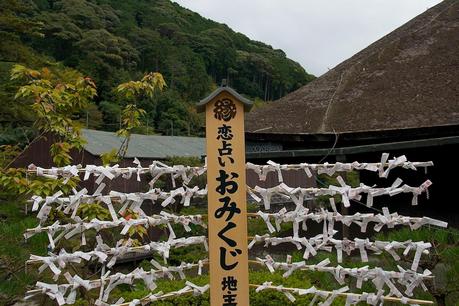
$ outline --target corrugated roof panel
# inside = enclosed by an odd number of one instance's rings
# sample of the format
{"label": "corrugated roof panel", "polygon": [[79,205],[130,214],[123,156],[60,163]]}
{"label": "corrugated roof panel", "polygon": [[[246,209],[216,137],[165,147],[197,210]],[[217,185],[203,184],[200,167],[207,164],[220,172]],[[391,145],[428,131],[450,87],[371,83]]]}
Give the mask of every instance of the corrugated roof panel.
{"label": "corrugated roof panel", "polygon": [[[134,157],[143,158],[162,159],[173,156],[180,156],[199,157],[205,155],[205,138],[193,137],[171,136],[143,135],[132,134],[128,150],[126,157],[130,158]],[[83,135],[87,142],[84,146],[87,151],[94,155],[98,156],[114,149],[118,149],[122,142],[122,138],[111,132],[83,129]]]}

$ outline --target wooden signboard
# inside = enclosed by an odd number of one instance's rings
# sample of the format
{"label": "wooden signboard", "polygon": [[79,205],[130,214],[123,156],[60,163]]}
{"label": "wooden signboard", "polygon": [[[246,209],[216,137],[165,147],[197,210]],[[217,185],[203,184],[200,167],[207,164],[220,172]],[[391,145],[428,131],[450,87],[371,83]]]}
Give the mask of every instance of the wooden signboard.
{"label": "wooden signboard", "polygon": [[211,305],[231,306],[236,305],[245,306],[249,304],[247,225],[245,153],[244,126],[244,111],[250,108],[251,102],[243,98],[230,88],[226,87],[221,87],[198,105],[198,111],[205,108],[206,116],[207,175],[208,189],[208,227],[210,271],[210,301]]}

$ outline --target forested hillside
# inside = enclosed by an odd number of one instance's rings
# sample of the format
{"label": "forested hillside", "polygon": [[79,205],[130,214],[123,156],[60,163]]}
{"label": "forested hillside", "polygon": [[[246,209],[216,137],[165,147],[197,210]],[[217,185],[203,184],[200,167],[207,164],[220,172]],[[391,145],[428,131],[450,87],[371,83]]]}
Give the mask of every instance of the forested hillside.
{"label": "forested hillside", "polygon": [[144,127],[137,132],[171,134],[173,129],[174,135],[199,134],[202,123],[194,110],[193,104],[212,90],[224,78],[228,79],[231,86],[241,93],[253,99],[274,100],[296,89],[313,79],[299,64],[287,58],[283,50],[276,50],[263,43],[254,41],[222,24],[210,20],[167,0],[62,0],[1,0],[0,5],[0,58],[1,144],[22,140],[31,133],[32,113],[27,105],[13,99],[17,86],[9,78],[11,67],[16,63],[22,63],[33,68],[50,67],[55,70],[64,70],[72,68],[94,79],[98,89],[98,94],[95,102],[86,113],[81,114],[82,124],[92,128],[115,130],[119,127],[121,101],[116,99],[112,90],[120,83],[141,78],[145,72],[157,71],[163,74],[167,84],[167,89],[151,98],[146,98],[137,103],[148,113],[143,120]]}

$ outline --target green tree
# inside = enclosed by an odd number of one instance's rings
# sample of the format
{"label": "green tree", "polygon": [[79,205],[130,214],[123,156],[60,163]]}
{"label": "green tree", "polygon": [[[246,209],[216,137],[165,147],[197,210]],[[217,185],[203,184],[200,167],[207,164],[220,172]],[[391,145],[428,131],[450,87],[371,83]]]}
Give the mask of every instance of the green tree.
{"label": "green tree", "polygon": [[[58,166],[62,166],[72,163],[71,150],[78,150],[82,148],[83,140],[80,133],[80,123],[75,118],[89,106],[96,93],[96,86],[90,78],[81,76],[78,72],[68,69],[61,70],[44,68],[40,70],[34,70],[21,65],[15,65],[11,71],[11,79],[22,83],[17,92],[15,97],[19,103],[23,103],[29,106],[34,115],[34,128],[40,132],[30,143],[37,141],[43,137],[52,137],[54,143],[50,146],[50,152],[54,163]],[[10,145],[1,146],[0,154],[2,162],[2,171],[0,171],[0,184],[3,194],[10,194],[14,196],[26,196],[31,193],[39,195],[48,195],[59,189],[69,192],[76,184],[78,179],[74,178],[65,183],[61,180],[38,179],[32,180],[27,179],[26,170],[9,167],[22,150],[18,146]]]}
{"label": "green tree", "polygon": [[43,24],[35,20],[33,6],[29,5],[22,1],[14,0],[4,0],[0,2],[0,37],[2,38],[2,42],[0,45],[0,61],[23,61],[34,52],[31,49],[23,44],[23,39],[27,39],[33,37],[42,37],[41,29]]}
{"label": "green tree", "polygon": [[[115,105],[118,98],[113,88],[132,79],[139,79],[148,71],[160,71],[173,93],[159,93],[153,99],[142,97],[137,100],[137,106],[146,111],[144,126],[152,126],[159,131],[166,129],[170,133],[174,124],[174,135],[199,135],[201,131],[199,117],[192,113],[192,122],[187,118],[194,104],[205,96],[224,78],[229,79],[229,84],[242,94],[253,99],[274,100],[294,90],[313,79],[299,64],[287,58],[285,53],[261,42],[253,41],[241,33],[236,33],[227,26],[205,18],[168,0],[128,0],[124,1],[110,0],[97,1],[79,0],[5,0],[0,2],[0,32],[2,39],[0,46],[0,100],[2,107],[0,113],[0,129],[3,133],[1,141],[26,143],[30,136],[33,113],[28,108],[14,102],[16,81],[9,81],[9,71],[14,64],[36,67],[62,65],[75,69],[93,77],[98,86],[95,100],[98,110],[92,107],[94,122],[89,125],[113,131],[119,127],[121,110],[117,110]],[[166,103],[167,107],[159,107],[159,100],[169,100],[173,96],[175,100]],[[141,126],[132,130],[138,132],[147,132],[151,130]],[[99,112],[103,113],[103,124],[97,123]]]}
{"label": "green tree", "polygon": [[80,134],[80,124],[71,118],[73,114],[77,114],[88,107],[89,103],[96,94],[96,87],[94,83],[90,78],[81,76],[75,71],[69,70],[53,72],[47,68],[43,68],[41,71],[30,69],[20,65],[15,65],[10,73],[13,80],[21,80],[26,84],[21,86],[14,98],[34,101],[30,105],[36,117],[34,125],[41,133],[39,137],[46,135],[51,135],[55,138],[56,142],[52,145],[51,150],[55,164],[59,166],[69,164],[71,160],[70,153],[70,149],[81,149],[83,141]]}
{"label": "green tree", "polygon": [[156,91],[161,91],[166,85],[162,75],[159,73],[155,72],[146,74],[144,76],[140,81],[131,81],[118,85],[116,89],[116,93],[122,100],[122,102],[125,106],[121,113],[121,128],[117,131],[117,135],[124,137],[124,139],[120,147],[116,153],[114,151],[106,153],[102,157],[104,164],[117,160],[123,159],[127,152],[132,131],[132,130],[141,126],[141,119],[146,113],[145,111],[137,106],[137,100],[145,97],[152,98]]}

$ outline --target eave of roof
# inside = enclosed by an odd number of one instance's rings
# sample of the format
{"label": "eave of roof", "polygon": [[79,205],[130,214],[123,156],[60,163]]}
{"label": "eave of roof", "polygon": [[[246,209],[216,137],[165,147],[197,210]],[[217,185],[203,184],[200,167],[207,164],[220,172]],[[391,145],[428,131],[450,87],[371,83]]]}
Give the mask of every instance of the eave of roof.
{"label": "eave of roof", "polygon": [[406,141],[374,144],[348,147],[326,148],[299,150],[269,151],[271,152],[251,152],[246,154],[246,159],[260,159],[281,158],[304,157],[331,156],[337,156],[358,154],[374,152],[382,152],[396,150],[404,150],[408,149],[430,147],[435,146],[452,145],[459,144],[459,136],[452,136],[450,137],[445,137],[425,139]]}

